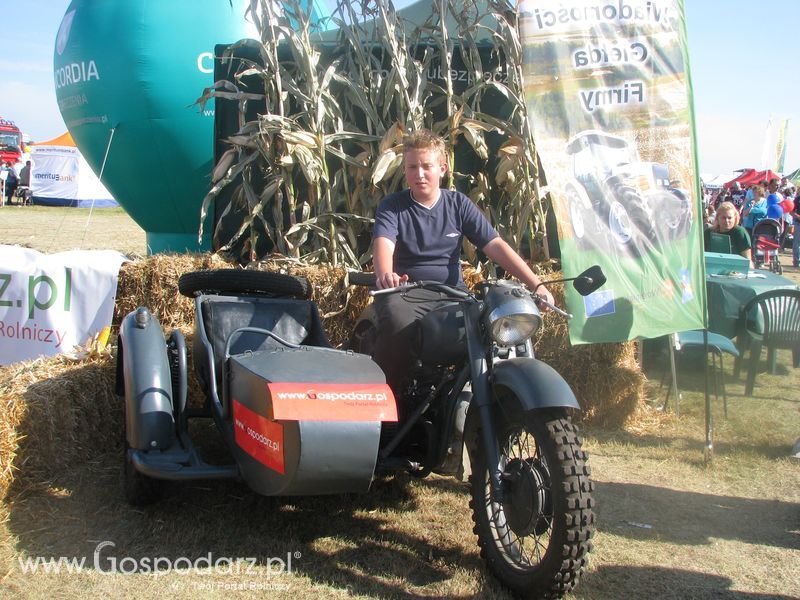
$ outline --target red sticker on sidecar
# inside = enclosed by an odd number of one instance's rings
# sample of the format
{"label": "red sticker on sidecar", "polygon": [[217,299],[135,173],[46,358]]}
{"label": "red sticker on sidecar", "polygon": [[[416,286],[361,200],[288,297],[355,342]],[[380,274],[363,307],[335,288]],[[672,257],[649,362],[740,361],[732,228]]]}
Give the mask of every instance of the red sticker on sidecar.
{"label": "red sticker on sidecar", "polygon": [[394,397],[390,387],[385,384],[325,384],[272,382],[267,384],[272,407],[272,417],[277,420],[342,421],[397,421],[397,411]]}
{"label": "red sticker on sidecar", "polygon": [[233,404],[233,416],[235,439],[236,444],[255,459],[271,469],[281,474],[285,474],[283,434],[283,425],[270,420],[251,410],[234,399]]}

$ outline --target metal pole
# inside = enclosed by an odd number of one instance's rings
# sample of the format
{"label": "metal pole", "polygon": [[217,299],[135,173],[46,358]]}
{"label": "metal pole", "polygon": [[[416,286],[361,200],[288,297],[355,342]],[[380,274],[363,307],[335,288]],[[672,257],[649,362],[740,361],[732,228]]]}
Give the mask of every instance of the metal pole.
{"label": "metal pole", "polygon": [[[116,127],[111,127],[110,134],[100,171],[98,179],[102,184],[102,179],[111,144],[112,143]],[[84,229],[81,245],[82,248],[86,236],[93,211],[94,205],[94,199],[93,199]]]}
{"label": "metal pole", "polygon": [[676,364],[675,357],[675,347],[677,343],[677,333],[669,334],[669,353],[671,370],[672,380],[672,391],[675,402],[675,412],[676,416],[679,416],[679,407],[680,393],[677,386]]}
{"label": "metal pole", "polygon": [[709,391],[709,376],[708,353],[708,330],[703,328],[703,348],[705,360],[705,382],[704,386],[705,396],[705,460],[709,462],[713,460],[713,422],[711,408],[711,403]]}

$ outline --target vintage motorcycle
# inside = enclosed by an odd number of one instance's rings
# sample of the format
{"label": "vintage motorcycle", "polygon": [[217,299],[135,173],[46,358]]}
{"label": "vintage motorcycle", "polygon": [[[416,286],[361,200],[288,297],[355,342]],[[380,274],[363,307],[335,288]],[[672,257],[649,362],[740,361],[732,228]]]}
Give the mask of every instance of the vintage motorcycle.
{"label": "vintage motorcycle", "polygon": [[[531,339],[541,324],[539,306],[546,302],[519,284],[503,280],[480,283],[475,293],[433,282],[417,282],[373,294],[412,294],[416,288],[438,290],[452,300],[421,318],[412,371],[402,391],[403,418],[398,422],[396,401],[379,367],[368,357],[378,334],[373,307],[368,307],[355,326],[348,350],[331,349],[305,279],[272,273],[228,269],[187,273],[179,279],[180,292],[195,299],[194,368],[207,397],[203,409],[187,408],[187,350],[181,331],[175,330],[166,341],[156,317],[143,306],[132,312],[121,323],[117,361],[117,392],[125,397],[125,494],[132,504],[147,504],[161,497],[163,480],[242,478],[255,492],[269,496],[367,492],[377,471],[405,470],[421,478],[433,472],[470,478],[470,504],[481,554],[493,574],[512,591],[527,597],[555,597],[573,588],[585,568],[594,528],[592,485],[578,433],[566,411],[581,408],[566,382],[550,367],[534,358]],[[227,465],[205,463],[188,434],[188,418],[213,418],[234,460]],[[588,296],[606,281],[598,266],[572,279],[578,292]],[[350,284],[374,285],[374,274],[350,273]]]}
{"label": "vintage motorcycle", "polygon": [[[412,297],[414,288],[440,291],[451,301],[420,318],[412,370],[400,395],[408,416],[401,424],[385,424],[379,464],[396,464],[399,459],[411,473],[423,477],[432,471],[462,478],[469,474],[472,515],[482,557],[494,575],[511,590],[528,597],[558,596],[574,587],[585,568],[594,530],[592,484],[576,426],[570,422],[566,409],[581,409],[569,386],[555,370],[534,358],[532,339],[541,325],[540,304],[568,318],[569,314],[552,305],[519,284],[506,280],[480,282],[475,294],[436,282],[416,282],[370,293],[374,295],[400,293]],[[374,307],[369,306],[356,324],[350,347],[358,352],[370,355],[379,331]],[[605,283],[603,271],[596,265],[572,280],[578,293],[587,296]],[[374,274],[350,276],[351,283],[374,285]]]}

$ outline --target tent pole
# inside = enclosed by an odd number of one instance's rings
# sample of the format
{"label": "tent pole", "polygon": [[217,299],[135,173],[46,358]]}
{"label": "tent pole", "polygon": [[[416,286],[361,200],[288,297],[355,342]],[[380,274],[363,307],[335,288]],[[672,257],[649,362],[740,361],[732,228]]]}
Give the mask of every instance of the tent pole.
{"label": "tent pole", "polygon": [[704,458],[706,462],[712,462],[714,457],[713,434],[713,423],[712,410],[709,387],[708,343],[708,328],[703,328],[703,342],[705,373],[704,389],[705,411],[705,447]]}
{"label": "tent pole", "polygon": [[[112,143],[116,127],[111,127],[110,134],[107,146],[105,152],[100,172],[97,179],[102,183],[102,179],[111,144]],[[83,246],[90,222],[92,216],[95,199],[93,198],[86,224],[85,226],[81,243],[81,247]]]}

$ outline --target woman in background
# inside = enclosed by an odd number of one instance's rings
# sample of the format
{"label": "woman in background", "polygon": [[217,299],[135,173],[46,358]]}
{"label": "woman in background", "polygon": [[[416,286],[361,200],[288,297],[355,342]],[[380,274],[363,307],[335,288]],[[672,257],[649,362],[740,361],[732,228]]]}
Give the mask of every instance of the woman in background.
{"label": "woman in background", "polygon": [[752,187],[752,198],[746,201],[742,214],[742,224],[752,240],[752,232],[755,225],[761,220],[766,217],[767,209],[767,205],[765,197],[765,190],[760,184]]}
{"label": "woman in background", "polygon": [[710,228],[705,230],[705,249],[708,250],[710,242],[710,232],[729,235],[731,243],[731,253],[740,255],[746,258],[752,262],[751,251],[751,243],[750,238],[746,230],[739,224],[740,220],[740,215],[734,204],[726,201],[721,203],[717,209],[714,221]]}

